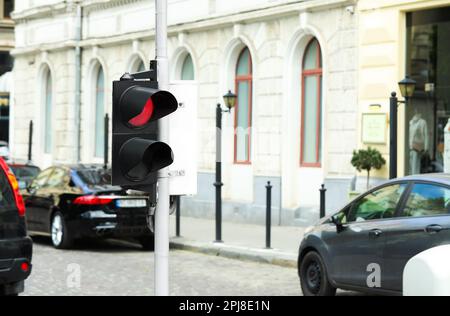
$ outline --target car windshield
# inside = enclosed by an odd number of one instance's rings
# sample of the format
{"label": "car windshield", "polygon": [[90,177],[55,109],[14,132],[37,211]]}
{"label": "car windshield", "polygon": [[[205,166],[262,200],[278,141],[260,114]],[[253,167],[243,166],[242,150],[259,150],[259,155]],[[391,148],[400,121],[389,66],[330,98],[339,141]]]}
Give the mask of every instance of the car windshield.
{"label": "car windshield", "polygon": [[38,167],[30,166],[11,166],[11,168],[16,177],[20,179],[21,178],[33,178],[37,176],[39,172],[40,171]]}
{"label": "car windshield", "polygon": [[98,169],[93,169],[79,170],[75,172],[83,183],[88,187],[105,186],[111,185],[111,176],[110,172],[100,168]]}

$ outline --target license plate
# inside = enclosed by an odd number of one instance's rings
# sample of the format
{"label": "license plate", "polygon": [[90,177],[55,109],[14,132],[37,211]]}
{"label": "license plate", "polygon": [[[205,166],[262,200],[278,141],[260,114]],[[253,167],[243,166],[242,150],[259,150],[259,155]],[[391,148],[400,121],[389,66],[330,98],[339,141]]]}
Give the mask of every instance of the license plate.
{"label": "license plate", "polygon": [[116,202],[116,206],[119,208],[143,208],[147,206],[147,201],[143,199],[128,199],[126,200],[117,200]]}

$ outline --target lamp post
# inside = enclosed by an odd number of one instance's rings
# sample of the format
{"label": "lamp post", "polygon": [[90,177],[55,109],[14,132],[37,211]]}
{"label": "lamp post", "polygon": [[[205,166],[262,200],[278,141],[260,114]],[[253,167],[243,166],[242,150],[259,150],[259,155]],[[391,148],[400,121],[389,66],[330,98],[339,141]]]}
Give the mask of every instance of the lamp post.
{"label": "lamp post", "polygon": [[398,100],[396,92],[391,92],[390,103],[390,168],[389,175],[390,179],[397,178],[397,138],[398,110],[398,104],[405,104],[407,107],[410,99],[413,95],[416,87],[416,81],[412,80],[407,75],[406,78],[402,80],[398,83],[402,97],[406,100],[402,101]]}
{"label": "lamp post", "polygon": [[231,110],[236,106],[237,96],[230,91],[223,96],[224,102],[228,110],[223,110],[220,103],[217,104],[216,115],[216,181],[214,185],[216,189],[216,243],[222,243],[222,189],[223,185],[222,178],[222,116],[223,113],[231,113]]}

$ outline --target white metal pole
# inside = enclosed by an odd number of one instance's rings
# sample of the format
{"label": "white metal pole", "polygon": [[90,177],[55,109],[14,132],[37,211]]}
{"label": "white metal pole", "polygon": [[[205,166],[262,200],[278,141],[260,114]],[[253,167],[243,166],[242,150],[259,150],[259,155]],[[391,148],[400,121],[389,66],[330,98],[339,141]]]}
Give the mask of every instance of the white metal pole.
{"label": "white metal pole", "polygon": [[[155,218],[155,296],[169,296],[169,210],[170,206],[169,187],[169,169],[165,168],[160,172],[158,186],[158,200]],[[159,88],[162,90],[168,90],[169,86],[169,69],[167,53],[167,0],[156,0],[156,58],[158,65],[158,76]],[[167,119],[161,119],[159,128],[160,140],[164,142],[169,142],[169,123]]]}

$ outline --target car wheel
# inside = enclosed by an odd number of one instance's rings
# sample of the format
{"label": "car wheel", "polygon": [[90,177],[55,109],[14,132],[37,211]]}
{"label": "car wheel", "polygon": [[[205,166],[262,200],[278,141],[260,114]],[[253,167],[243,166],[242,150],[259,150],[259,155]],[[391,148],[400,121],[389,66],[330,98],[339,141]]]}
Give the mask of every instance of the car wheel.
{"label": "car wheel", "polygon": [[150,236],[145,236],[140,238],[139,241],[142,246],[143,250],[149,251],[153,251],[155,247],[155,243],[154,236],[152,235]]}
{"label": "car wheel", "polygon": [[336,293],[336,289],[330,283],[328,277],[326,268],[320,255],[316,251],[311,251],[305,255],[299,266],[299,271],[301,287],[304,295],[307,296],[334,296]]}
{"label": "car wheel", "polygon": [[68,249],[72,246],[73,242],[69,231],[68,231],[66,223],[63,214],[60,212],[56,212],[52,218],[51,229],[51,238],[53,246],[57,249]]}

